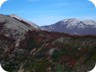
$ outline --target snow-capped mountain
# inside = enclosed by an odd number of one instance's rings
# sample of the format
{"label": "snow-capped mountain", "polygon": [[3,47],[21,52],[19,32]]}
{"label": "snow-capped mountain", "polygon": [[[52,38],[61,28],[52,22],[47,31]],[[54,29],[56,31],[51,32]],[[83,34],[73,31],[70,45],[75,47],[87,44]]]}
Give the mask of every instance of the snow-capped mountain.
{"label": "snow-capped mountain", "polygon": [[51,25],[47,26],[41,26],[41,29],[44,30],[51,31],[62,32],[72,34],[85,35],[92,35],[96,34],[96,21],[90,20],[83,20],[83,21],[73,18],[69,19],[67,19],[63,20]]}
{"label": "snow-capped mountain", "polygon": [[9,37],[11,37],[15,39],[17,39],[19,36],[19,38],[23,38],[24,34],[29,30],[37,30],[40,28],[36,25],[31,23],[31,24],[25,20],[24,20],[21,18],[15,15],[6,15],[0,14],[0,34],[3,34]]}

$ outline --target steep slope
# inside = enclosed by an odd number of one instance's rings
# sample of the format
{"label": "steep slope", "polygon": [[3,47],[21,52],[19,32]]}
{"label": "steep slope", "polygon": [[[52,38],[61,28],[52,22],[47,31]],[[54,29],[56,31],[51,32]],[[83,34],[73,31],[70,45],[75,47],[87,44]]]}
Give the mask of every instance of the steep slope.
{"label": "steep slope", "polygon": [[[0,55],[2,66],[6,71],[13,72],[66,72],[87,72],[93,68],[95,64],[96,60],[96,37],[88,36],[75,36],[67,35],[63,33],[54,32],[40,31],[28,31],[25,36],[25,40],[24,38],[21,42],[20,40],[20,44],[18,48],[14,47],[14,40],[7,40],[3,41],[3,45],[6,46],[2,48],[4,49],[3,51],[1,46],[0,50]],[[4,45],[6,44],[7,46]],[[2,47],[2,44],[1,45]]]}
{"label": "steep slope", "polygon": [[27,25],[28,27],[37,29],[38,31],[39,27],[39,26],[32,22],[22,18],[14,14],[10,14],[12,15],[8,15],[13,18],[14,18]]}
{"label": "steep slope", "polygon": [[0,34],[3,34],[9,37],[11,37],[15,39],[17,39],[19,36],[19,38],[23,38],[23,35],[29,30],[38,30],[38,28],[35,28],[37,27],[33,25],[33,27],[31,23],[31,25],[26,22],[23,21],[23,22],[12,17],[8,15],[4,15],[0,14]]}
{"label": "steep slope", "polygon": [[73,18],[69,19],[67,19],[63,20],[51,25],[47,26],[42,26],[41,29],[44,30],[51,31],[62,32],[72,34],[86,35],[92,35],[96,34],[96,21],[91,20],[87,20],[81,21],[77,19]]}

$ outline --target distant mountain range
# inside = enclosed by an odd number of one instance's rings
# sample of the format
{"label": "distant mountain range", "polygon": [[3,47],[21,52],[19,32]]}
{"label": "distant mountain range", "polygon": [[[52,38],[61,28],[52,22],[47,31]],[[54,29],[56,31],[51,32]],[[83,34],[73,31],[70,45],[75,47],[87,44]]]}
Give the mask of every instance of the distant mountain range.
{"label": "distant mountain range", "polygon": [[0,14],[0,31],[1,31],[0,33],[2,33],[8,36],[12,35],[14,39],[14,37],[20,37],[20,34],[22,39],[22,34],[24,34],[29,30],[44,30],[48,31],[61,32],[74,35],[74,34],[77,35],[96,35],[96,21],[90,20],[84,20],[82,21],[75,18],[65,19],[51,25],[42,26],[40,27],[34,23],[20,17],[14,14],[8,15],[6,15]]}
{"label": "distant mountain range", "polygon": [[52,25],[42,26],[41,27],[42,30],[53,31],[58,32],[62,32],[70,34],[84,35],[96,35],[96,21],[90,20],[83,20],[83,21],[73,18],[69,18],[71,19],[66,19],[53,24]]}

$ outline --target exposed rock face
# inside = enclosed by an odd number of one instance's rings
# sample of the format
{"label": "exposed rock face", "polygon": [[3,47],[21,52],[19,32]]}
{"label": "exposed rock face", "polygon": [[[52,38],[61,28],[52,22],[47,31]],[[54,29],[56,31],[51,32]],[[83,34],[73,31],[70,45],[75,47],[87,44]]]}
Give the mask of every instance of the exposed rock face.
{"label": "exposed rock face", "polygon": [[22,18],[21,17],[14,14],[13,14],[9,15],[9,16],[23,23],[27,26],[32,29],[39,30],[40,29],[39,26],[32,22]]}
{"label": "exposed rock face", "polygon": [[23,22],[19,20],[14,17],[13,19],[13,17],[8,15],[4,15],[0,14],[0,33],[4,34],[6,36],[11,37],[15,39],[17,39],[19,37],[20,38],[24,38],[23,34],[24,35],[28,30],[37,30],[39,29],[38,25],[36,28],[36,25],[32,25],[32,23],[30,24],[25,21],[23,21]]}

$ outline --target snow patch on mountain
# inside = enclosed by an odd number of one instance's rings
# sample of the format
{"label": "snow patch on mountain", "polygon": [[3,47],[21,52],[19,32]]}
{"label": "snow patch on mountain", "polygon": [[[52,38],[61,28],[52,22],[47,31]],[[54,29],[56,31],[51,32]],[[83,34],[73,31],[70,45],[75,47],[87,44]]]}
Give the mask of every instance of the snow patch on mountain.
{"label": "snow patch on mountain", "polygon": [[75,18],[71,18],[69,19],[65,19],[58,22],[54,24],[47,26],[41,26],[41,29],[44,30],[51,31],[62,32],[72,34],[80,34],[78,35],[87,34],[96,34],[96,21],[90,20],[83,20],[83,21]]}

